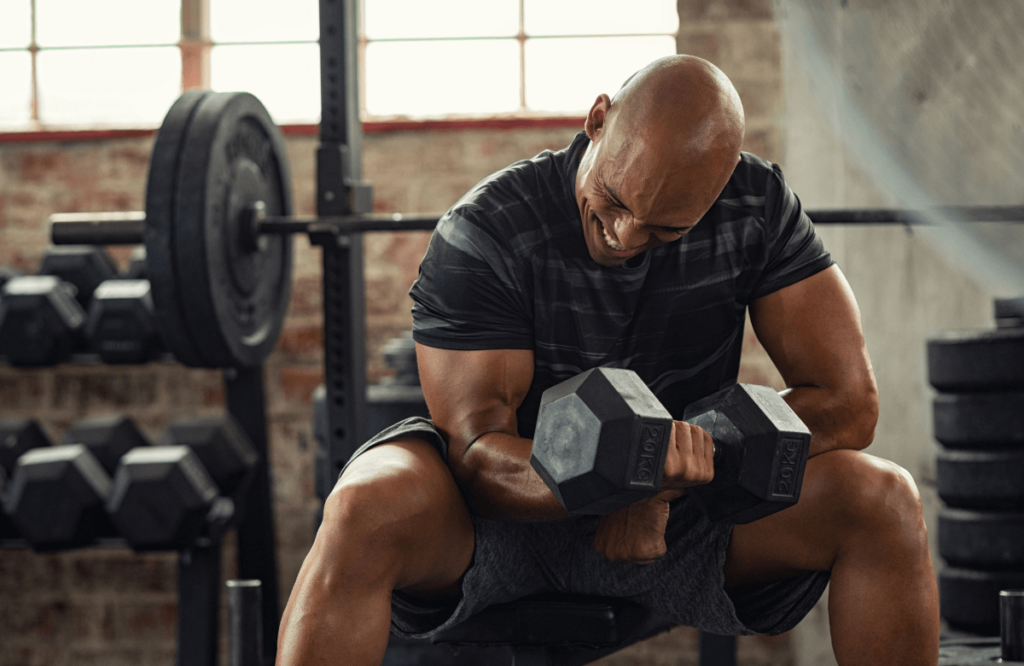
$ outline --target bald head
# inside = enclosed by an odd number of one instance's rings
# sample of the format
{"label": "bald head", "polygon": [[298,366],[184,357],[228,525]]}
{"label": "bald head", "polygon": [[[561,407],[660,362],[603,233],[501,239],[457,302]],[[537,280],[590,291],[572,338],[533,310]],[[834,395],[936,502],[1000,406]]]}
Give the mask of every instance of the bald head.
{"label": "bald head", "polygon": [[633,75],[611,100],[606,119],[607,139],[611,139],[617,149],[624,144],[649,150],[671,151],[675,157],[691,161],[712,150],[738,154],[743,137],[744,119],[741,101],[731,82],[722,71],[709,62],[693,56],[675,55],[657,60]]}
{"label": "bald head", "polygon": [[659,59],[633,75],[613,98],[601,94],[588,114],[585,129],[592,142],[581,158],[575,189],[590,253],[599,264],[615,265],[647,249],[676,238],[690,230],[709,209],[726,184],[739,159],[744,129],[743,106],[729,79],[713,64],[694,56],[677,55]]}

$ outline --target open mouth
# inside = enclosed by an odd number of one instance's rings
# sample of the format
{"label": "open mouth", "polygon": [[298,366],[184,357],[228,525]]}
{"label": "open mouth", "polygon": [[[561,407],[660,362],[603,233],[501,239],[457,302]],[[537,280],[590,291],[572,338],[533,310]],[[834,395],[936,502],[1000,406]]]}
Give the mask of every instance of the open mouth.
{"label": "open mouth", "polygon": [[616,251],[621,252],[626,251],[626,248],[619,243],[612,239],[602,223],[601,228],[603,237],[607,245],[612,249]]}

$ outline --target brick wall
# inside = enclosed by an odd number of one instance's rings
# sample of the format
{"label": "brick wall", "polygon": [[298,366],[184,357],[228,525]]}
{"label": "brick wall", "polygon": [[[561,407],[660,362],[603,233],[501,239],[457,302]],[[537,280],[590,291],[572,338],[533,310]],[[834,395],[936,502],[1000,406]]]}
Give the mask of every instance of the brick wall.
{"label": "brick wall", "polygon": [[[121,549],[92,549],[40,556],[24,551],[0,551],[0,666],[92,664],[171,664],[174,652],[176,571],[174,554],[137,554]],[[0,262],[33,272],[47,244],[44,221],[51,212],[142,209],[146,170],[152,137],[95,141],[0,143]],[[278,347],[265,366],[282,606],[313,538],[313,516],[317,503],[312,487],[311,392],[322,381],[320,254],[298,237],[291,305]],[[0,416],[34,416],[55,440],[71,422],[89,416],[114,412],[130,415],[149,436],[156,437],[168,423],[183,416],[223,411],[223,387],[218,371],[190,370],[171,363],[133,367],[81,366],[18,370],[0,366]],[[503,130],[479,129],[384,132],[366,136],[363,174],[374,184],[379,211],[431,212],[445,209],[482,177],[518,159],[568,144],[576,130],[569,128]],[[736,82],[749,116],[746,148],[777,161],[780,142],[774,123],[778,103],[778,38],[772,27],[769,0],[710,3],[681,0],[680,50],[715,60]],[[429,236],[425,233],[368,235],[365,243],[367,304],[368,378],[373,383],[386,373],[378,348],[388,339],[411,326],[409,290]],[[696,663],[696,632],[681,629],[606,659],[607,665]],[[314,136],[292,135],[287,139],[297,214],[314,213]],[[740,651],[743,664],[788,664],[792,661],[786,636],[773,639],[741,639]],[[740,380],[779,386],[779,377],[748,327]],[[233,541],[229,535],[225,550],[225,577],[232,576]],[[128,248],[111,248],[117,262],[128,263]]]}

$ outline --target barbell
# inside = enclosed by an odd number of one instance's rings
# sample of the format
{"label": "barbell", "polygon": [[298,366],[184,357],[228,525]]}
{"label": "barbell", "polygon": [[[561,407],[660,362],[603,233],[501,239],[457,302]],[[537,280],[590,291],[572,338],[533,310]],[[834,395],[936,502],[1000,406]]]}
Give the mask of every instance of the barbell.
{"label": "barbell", "polygon": [[156,136],[149,167],[145,211],[109,213],[60,213],[49,217],[50,234],[53,244],[144,244],[156,318],[166,344],[181,363],[195,368],[252,367],[260,364],[272,351],[283,323],[291,292],[292,254],[291,234],[327,230],[342,234],[383,231],[432,230],[440,215],[356,215],[304,218],[291,216],[292,200],[289,169],[283,138],[261,102],[249,93],[185,92],[170,108]]}

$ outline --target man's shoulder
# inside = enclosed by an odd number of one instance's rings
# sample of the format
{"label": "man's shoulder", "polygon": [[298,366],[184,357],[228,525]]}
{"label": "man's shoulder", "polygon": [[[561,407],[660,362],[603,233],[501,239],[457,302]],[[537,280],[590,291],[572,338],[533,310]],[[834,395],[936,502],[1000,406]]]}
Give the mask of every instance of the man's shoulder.
{"label": "man's shoulder", "polygon": [[531,158],[516,162],[483,179],[467,192],[442,218],[443,227],[458,228],[461,233],[473,235],[485,234],[499,244],[510,248],[519,247],[526,241],[539,235],[547,237],[556,231],[559,222],[571,217],[576,212],[574,196],[570,184],[570,147],[559,151],[546,150]]}
{"label": "man's shoulder", "polygon": [[763,197],[768,191],[769,183],[778,172],[778,167],[771,162],[751,153],[741,152],[739,161],[731,177],[718,200],[736,199],[743,197]]}

